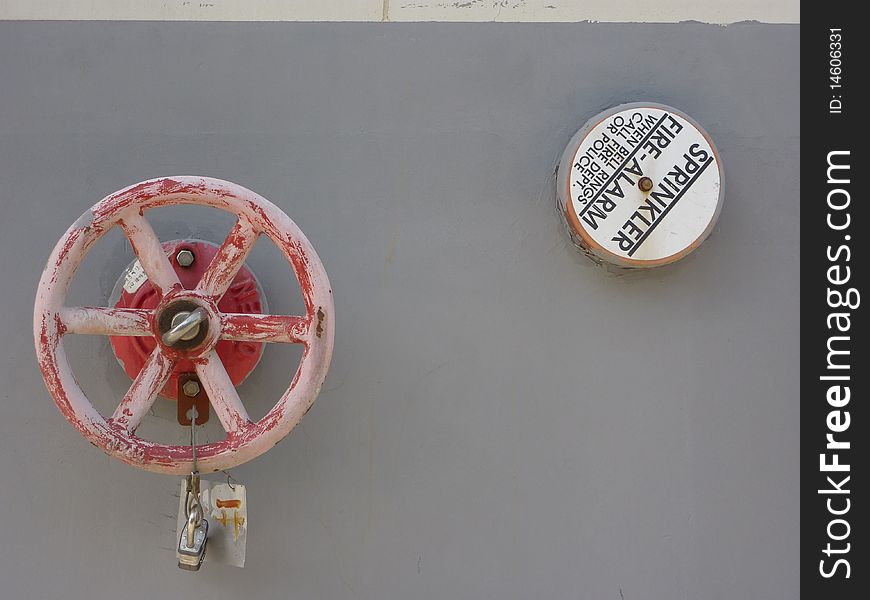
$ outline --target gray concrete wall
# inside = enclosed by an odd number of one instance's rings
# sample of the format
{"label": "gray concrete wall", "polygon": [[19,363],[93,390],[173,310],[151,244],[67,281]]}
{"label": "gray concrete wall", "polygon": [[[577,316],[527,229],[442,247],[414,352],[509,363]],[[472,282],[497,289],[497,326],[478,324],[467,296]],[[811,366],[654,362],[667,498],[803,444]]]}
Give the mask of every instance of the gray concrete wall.
{"label": "gray concrete wall", "polygon": [[[0,23],[0,391],[0,598],[367,598],[791,599],[798,597],[799,27],[783,25],[596,25]],[[46,392],[33,356],[30,321],[38,276],[57,238],[91,203],[132,182],[167,174],[204,174],[239,182],[271,199],[296,220],[318,249],[333,282],[338,317],[332,372],[314,408],[285,442],[232,474],[249,485],[250,523],[246,569],[206,567],[198,576],[177,571],[173,556],[176,480],[131,469],[104,456],[67,425]],[[609,106],[638,99],[667,103],[690,113],[710,131],[725,161],[727,198],[718,227],[697,253],[671,268],[621,277],[606,274],[573,252],[553,215],[552,169],[569,138],[588,117]],[[77,375],[98,406],[112,407],[128,385],[102,339],[75,341]],[[72,295],[79,302],[103,302],[130,254],[118,236],[95,248]],[[269,347],[265,361],[240,391],[254,415],[265,411],[292,372],[293,353]],[[223,237],[226,221],[183,211],[153,216],[162,237]],[[287,270],[260,245],[250,261],[276,308],[293,308]],[[146,430],[161,440],[184,439],[162,400]]]}

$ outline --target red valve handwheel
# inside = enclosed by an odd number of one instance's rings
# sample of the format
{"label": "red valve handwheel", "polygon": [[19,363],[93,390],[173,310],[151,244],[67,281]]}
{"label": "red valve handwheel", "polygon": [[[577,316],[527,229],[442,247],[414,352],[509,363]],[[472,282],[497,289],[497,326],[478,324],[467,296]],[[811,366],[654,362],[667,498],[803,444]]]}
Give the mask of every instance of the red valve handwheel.
{"label": "red valve handwheel", "polygon": [[[295,223],[274,204],[241,186],[216,179],[184,176],[157,179],[139,183],[106,197],[78,219],[57,243],[40,281],[34,308],[34,335],[38,362],[48,389],[64,416],[83,436],[110,455],[136,467],[167,474],[188,474],[192,467],[191,447],[162,444],[139,438],[134,432],[180,361],[192,362],[217,416],[227,433],[225,440],[197,446],[197,464],[201,473],[226,469],[255,458],[276,444],[299,422],[314,401],[328,372],[334,340],[333,299],[328,277],[313,247]],[[69,285],[90,247],[116,224],[123,230],[160,300],[155,309],[68,307],[64,302]],[[105,418],[95,409],[78,384],[65,355],[63,336],[71,333],[116,336],[153,336],[157,345],[111,416]],[[176,204],[204,205],[236,214],[238,220],[194,290],[185,290],[144,213],[149,209]],[[221,340],[303,344],[302,358],[290,386],[267,415],[257,422],[251,421],[214,347]],[[299,281],[306,309],[305,316],[222,313],[217,306],[260,234],[268,236],[284,254]],[[170,346],[161,340],[176,313],[199,308],[207,315],[196,338]]]}

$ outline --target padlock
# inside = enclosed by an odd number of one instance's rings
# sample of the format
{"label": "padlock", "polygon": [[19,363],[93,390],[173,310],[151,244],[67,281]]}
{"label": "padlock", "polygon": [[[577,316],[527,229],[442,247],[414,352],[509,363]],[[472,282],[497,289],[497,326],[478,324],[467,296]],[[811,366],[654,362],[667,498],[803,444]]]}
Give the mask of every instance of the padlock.
{"label": "padlock", "polygon": [[198,524],[195,523],[195,514],[191,513],[188,523],[180,537],[177,554],[178,554],[178,567],[185,570],[194,571],[198,571],[203,563],[205,556],[208,538],[208,521],[201,517]]}

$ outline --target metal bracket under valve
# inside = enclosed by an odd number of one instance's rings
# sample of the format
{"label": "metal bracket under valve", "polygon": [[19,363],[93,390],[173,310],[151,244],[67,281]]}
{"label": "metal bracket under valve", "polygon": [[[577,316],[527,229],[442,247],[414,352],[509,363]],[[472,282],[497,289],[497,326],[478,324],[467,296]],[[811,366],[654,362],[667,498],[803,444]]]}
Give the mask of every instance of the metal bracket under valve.
{"label": "metal bracket under valve", "polygon": [[207,395],[202,386],[196,373],[180,373],[178,377],[177,410],[177,419],[179,424],[185,426],[192,426],[191,417],[192,409],[196,409],[196,421],[199,426],[208,422],[210,414],[210,403]]}

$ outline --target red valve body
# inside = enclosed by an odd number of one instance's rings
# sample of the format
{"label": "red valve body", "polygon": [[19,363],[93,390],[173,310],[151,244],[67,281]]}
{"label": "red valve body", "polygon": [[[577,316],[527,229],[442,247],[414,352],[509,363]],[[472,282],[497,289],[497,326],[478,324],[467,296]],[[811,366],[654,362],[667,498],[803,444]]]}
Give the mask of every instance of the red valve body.
{"label": "red valve body", "polygon": [[[185,289],[194,289],[219,248],[206,242],[188,240],[175,240],[161,244]],[[258,282],[251,271],[243,265],[218,305],[220,312],[258,314],[263,313],[263,304]],[[256,366],[263,352],[263,344],[249,341],[220,340],[216,346],[216,350],[233,384],[237,387]],[[114,353],[129,377],[135,378],[156,346],[156,341],[151,337],[111,336],[110,341]],[[159,301],[159,296],[147,279],[136,287],[136,277],[128,275],[125,280],[130,283],[122,288],[120,297],[114,307],[120,308],[154,309]],[[181,360],[176,367],[160,394],[168,399],[177,400],[178,374],[195,371],[194,364],[188,360]],[[193,252],[195,260],[189,267],[183,267],[175,260],[178,252],[185,249]]]}

